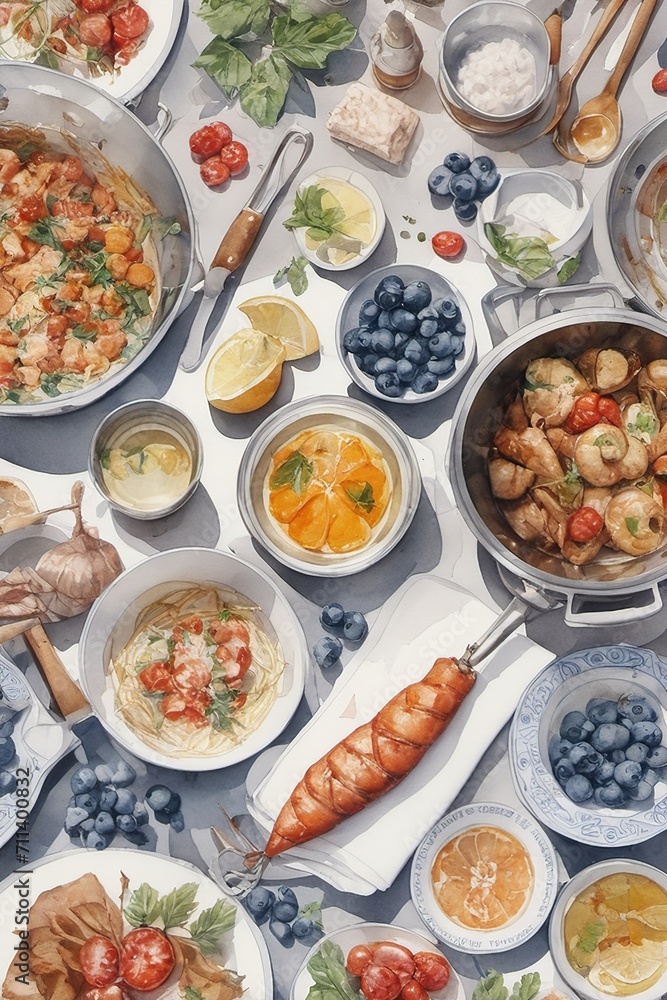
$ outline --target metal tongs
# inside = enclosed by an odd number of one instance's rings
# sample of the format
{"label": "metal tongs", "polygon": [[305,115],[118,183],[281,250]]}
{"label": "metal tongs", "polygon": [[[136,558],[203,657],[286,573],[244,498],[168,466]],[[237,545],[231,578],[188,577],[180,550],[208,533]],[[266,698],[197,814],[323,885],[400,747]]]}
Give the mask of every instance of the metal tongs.
{"label": "metal tongs", "polygon": [[[267,211],[275,198],[309,155],[313,145],[313,136],[310,131],[298,125],[294,125],[284,133],[249,200],[233,222],[220,243],[203,283],[203,295],[179,363],[180,368],[188,372],[194,371],[200,362],[207,323],[228,276],[242,264],[254,243]],[[284,170],[287,152],[294,143],[302,147],[297,161],[285,175]]]}

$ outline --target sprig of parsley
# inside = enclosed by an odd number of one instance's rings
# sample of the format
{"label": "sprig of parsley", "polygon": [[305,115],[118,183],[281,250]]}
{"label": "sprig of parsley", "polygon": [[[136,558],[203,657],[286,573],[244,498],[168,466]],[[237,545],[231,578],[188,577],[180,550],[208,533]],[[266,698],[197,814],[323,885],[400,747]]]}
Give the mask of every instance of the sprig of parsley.
{"label": "sprig of parsley", "polygon": [[307,259],[302,256],[292,258],[289,264],[278,270],[273,279],[274,286],[277,286],[282,280],[286,278],[295,296],[299,296],[305,292],[308,286],[308,278],[305,270],[308,264]]}
{"label": "sprig of parsley", "polygon": [[327,193],[325,189],[314,184],[307,187],[301,192],[296,191],[292,215],[283,222],[283,226],[288,229],[306,228],[306,236],[315,241],[325,241],[337,231],[338,224],[344,221],[346,212],[339,206],[332,206],[323,209],[322,200]]}

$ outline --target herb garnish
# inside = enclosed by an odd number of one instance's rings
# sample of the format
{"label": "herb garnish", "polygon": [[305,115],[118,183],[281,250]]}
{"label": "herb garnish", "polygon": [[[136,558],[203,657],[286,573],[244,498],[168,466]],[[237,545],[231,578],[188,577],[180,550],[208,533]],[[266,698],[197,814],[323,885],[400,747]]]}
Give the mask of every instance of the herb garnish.
{"label": "herb garnish", "polygon": [[276,490],[283,486],[289,485],[300,497],[313,476],[313,465],[301,452],[295,451],[276,469],[269,483],[270,490]]}
{"label": "herb garnish", "polygon": [[288,229],[306,228],[306,236],[314,241],[325,241],[336,232],[340,232],[339,225],[345,218],[345,211],[339,206],[334,205],[328,208],[323,208],[322,203],[324,196],[328,194],[326,188],[310,185],[301,192],[296,191],[292,215],[283,222],[283,226]]}
{"label": "herb garnish", "polygon": [[366,513],[370,513],[375,505],[375,503],[372,486],[367,482],[362,483],[355,483],[351,485],[346,489],[346,493],[353,501],[356,505],[364,509]]}
{"label": "herb garnish", "polygon": [[307,258],[300,256],[298,257],[293,257],[288,265],[278,270],[273,279],[274,286],[276,286],[285,278],[286,278],[295,296],[298,296],[305,292],[308,286],[308,278],[305,270],[308,264]]}
{"label": "herb garnish", "polygon": [[64,230],[64,227],[53,218],[42,218],[33,224],[28,233],[28,237],[36,243],[48,246],[63,253],[65,252],[63,246],[54,230]]}
{"label": "herb garnish", "polygon": [[516,270],[527,279],[537,279],[557,263],[544,240],[538,237],[520,237],[515,233],[507,233],[507,229],[504,225],[493,223],[487,223],[484,228],[485,235],[496,253],[498,261]]}

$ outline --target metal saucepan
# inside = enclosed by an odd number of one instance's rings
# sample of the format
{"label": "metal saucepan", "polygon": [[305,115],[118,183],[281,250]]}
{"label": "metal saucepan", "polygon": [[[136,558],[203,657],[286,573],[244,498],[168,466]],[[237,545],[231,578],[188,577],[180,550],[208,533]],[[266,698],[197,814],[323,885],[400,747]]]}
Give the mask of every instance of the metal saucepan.
{"label": "metal saucepan", "polygon": [[[503,402],[507,393],[516,389],[530,360],[544,356],[575,358],[588,348],[611,344],[636,349],[644,362],[667,357],[667,327],[661,320],[627,310],[619,293],[611,286],[603,286],[616,305],[581,308],[544,315],[552,300],[574,292],[578,297],[599,291],[602,286],[582,286],[575,289],[544,290],[537,296],[537,319],[501,343],[482,359],[465,386],[454,416],[449,453],[449,474],[459,510],[480,543],[506,571],[518,577],[528,602],[542,608],[565,603],[565,619],[568,625],[606,625],[627,623],[657,613],[663,605],[657,584],[667,577],[667,545],[639,559],[613,552],[585,566],[576,566],[554,555],[549,555],[517,537],[505,520],[492,497],[487,471],[487,455],[503,416]],[[517,296],[516,290],[500,287],[485,297],[485,309],[492,331],[499,324],[493,301]]]}

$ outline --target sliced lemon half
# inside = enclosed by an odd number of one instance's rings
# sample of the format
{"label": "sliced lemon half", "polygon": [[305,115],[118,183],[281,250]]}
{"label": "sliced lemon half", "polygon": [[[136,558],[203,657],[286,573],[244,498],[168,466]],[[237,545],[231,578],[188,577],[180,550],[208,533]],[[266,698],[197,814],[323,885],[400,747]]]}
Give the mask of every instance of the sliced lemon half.
{"label": "sliced lemon half", "polygon": [[598,962],[598,968],[620,983],[627,984],[637,984],[649,979],[658,971],[663,963],[663,951],[661,943],[647,940],[640,945],[631,944],[626,946],[615,943],[601,953]]}
{"label": "sliced lemon half", "polygon": [[236,333],[221,345],[212,357],[207,367],[205,386],[207,398],[211,405],[226,412],[235,413],[249,412],[258,409],[270,400],[278,389],[281,380],[282,366],[286,356],[285,348],[281,342],[257,329],[245,329]]}
{"label": "sliced lemon half", "polygon": [[309,318],[299,306],[289,300],[279,296],[259,296],[240,304],[238,308],[248,319],[253,329],[276,339],[283,345],[285,353],[284,360],[296,360],[314,353],[318,350],[320,345],[317,330]]}

